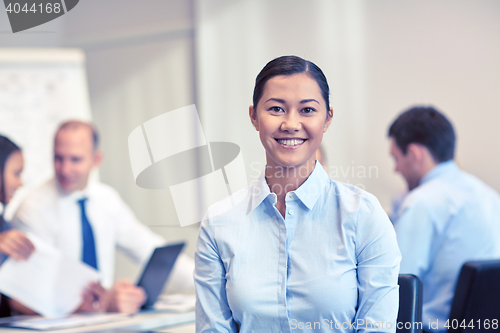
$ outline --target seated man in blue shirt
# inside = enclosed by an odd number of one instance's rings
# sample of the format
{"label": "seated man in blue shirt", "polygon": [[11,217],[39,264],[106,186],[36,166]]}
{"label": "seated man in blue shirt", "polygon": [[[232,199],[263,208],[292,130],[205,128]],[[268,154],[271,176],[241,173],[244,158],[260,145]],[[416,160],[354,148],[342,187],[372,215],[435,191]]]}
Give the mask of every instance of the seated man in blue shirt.
{"label": "seated man in blue shirt", "polygon": [[467,261],[500,258],[500,195],[475,177],[459,169],[454,161],[455,135],[452,125],[447,118],[433,107],[413,107],[400,115],[389,128],[389,136],[391,143],[391,153],[396,163],[395,171],[401,174],[407,182],[409,193],[405,196],[394,217],[394,224],[402,257],[400,274],[415,274],[423,280],[423,330],[438,332],[446,330],[445,324],[448,318],[458,276],[462,265]]}

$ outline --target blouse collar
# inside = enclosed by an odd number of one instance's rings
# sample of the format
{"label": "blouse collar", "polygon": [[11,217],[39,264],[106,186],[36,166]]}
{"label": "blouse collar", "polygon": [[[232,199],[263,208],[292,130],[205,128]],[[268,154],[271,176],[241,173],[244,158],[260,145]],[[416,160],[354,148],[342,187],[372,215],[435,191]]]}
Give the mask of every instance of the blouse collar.
{"label": "blouse collar", "polygon": [[[294,191],[292,191],[287,194],[287,198],[295,196],[310,210],[312,209],[320,196],[323,192],[323,189],[326,185],[329,179],[327,173],[318,161],[316,161],[313,171],[302,185]],[[252,191],[251,210],[253,210],[261,204],[266,198],[270,198],[270,199],[274,205],[277,201],[277,197],[275,193],[270,192],[269,186],[265,178],[265,169],[264,169],[252,187]]]}

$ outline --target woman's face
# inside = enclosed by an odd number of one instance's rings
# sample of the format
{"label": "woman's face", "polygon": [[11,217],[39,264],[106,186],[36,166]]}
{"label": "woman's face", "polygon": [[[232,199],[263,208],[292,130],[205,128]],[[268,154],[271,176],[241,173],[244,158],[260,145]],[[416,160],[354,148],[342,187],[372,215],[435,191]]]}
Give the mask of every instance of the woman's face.
{"label": "woman's face", "polygon": [[11,154],[6,161],[4,169],[4,185],[6,198],[5,199],[5,204],[7,204],[12,198],[15,192],[22,184],[21,175],[23,168],[24,163],[22,154],[20,151],[16,151]]}
{"label": "woman's face", "polygon": [[323,134],[329,126],[332,118],[327,116],[327,108],[326,103],[322,96],[320,88],[316,81],[307,74],[300,73],[287,76],[275,76],[267,81],[261,98],[257,105],[257,111],[250,107],[250,116],[253,124],[259,133],[261,141],[266,151],[267,162],[268,166],[296,167],[305,166],[309,169],[314,166],[315,158],[315,153],[322,140]]}

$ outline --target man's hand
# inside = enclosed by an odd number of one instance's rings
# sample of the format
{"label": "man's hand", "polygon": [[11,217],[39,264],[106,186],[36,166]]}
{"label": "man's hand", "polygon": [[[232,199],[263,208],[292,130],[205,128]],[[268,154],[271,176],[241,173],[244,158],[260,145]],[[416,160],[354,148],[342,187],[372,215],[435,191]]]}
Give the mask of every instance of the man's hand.
{"label": "man's hand", "polygon": [[28,259],[33,252],[34,252],[35,248],[31,241],[21,232],[18,230],[12,229],[0,233],[0,253],[3,253],[11,257],[16,260],[20,261]]}
{"label": "man's hand", "polygon": [[107,290],[98,282],[94,281],[95,282],[90,282],[82,292],[82,303],[78,309],[74,312],[102,312],[107,310],[109,306],[110,302],[111,292]]}
{"label": "man's hand", "polygon": [[127,280],[121,280],[116,282],[111,291],[110,303],[109,304],[108,311],[112,312],[131,313],[136,313],[145,302],[147,298],[145,291],[140,287],[135,286],[131,281]]}

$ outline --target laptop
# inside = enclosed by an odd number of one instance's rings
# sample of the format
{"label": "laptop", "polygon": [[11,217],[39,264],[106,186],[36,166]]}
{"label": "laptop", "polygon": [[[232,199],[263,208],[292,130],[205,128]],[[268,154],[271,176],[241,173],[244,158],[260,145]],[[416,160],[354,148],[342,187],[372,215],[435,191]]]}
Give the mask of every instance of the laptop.
{"label": "laptop", "polygon": [[152,308],[163,288],[172,270],[176,260],[186,243],[182,242],[178,243],[156,248],[151,256],[142,273],[137,283],[137,286],[141,287],[145,290],[147,297],[145,304],[141,307],[144,309]]}

